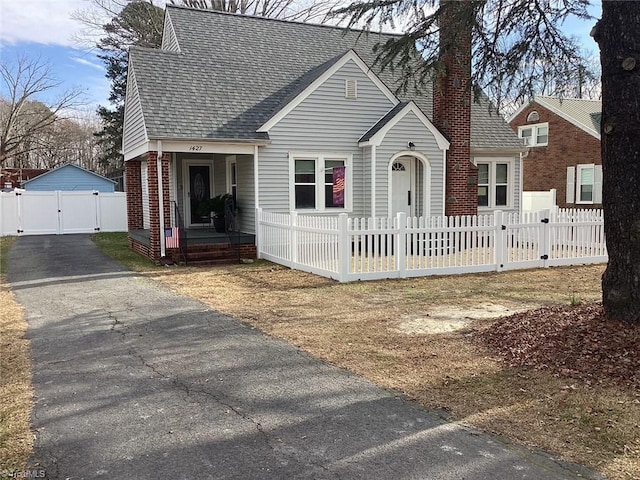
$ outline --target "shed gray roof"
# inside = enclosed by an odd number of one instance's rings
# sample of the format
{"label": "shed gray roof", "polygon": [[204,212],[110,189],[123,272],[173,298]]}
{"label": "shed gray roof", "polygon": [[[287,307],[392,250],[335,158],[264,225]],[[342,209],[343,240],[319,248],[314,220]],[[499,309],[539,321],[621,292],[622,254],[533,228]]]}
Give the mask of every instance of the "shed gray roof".
{"label": "shed gray roof", "polygon": [[[267,138],[256,130],[352,48],[393,92],[399,83],[389,70],[381,71],[375,64],[374,45],[391,37],[385,34],[357,32],[331,26],[308,24],[179,7],[168,5],[166,11],[170,18],[180,46],[180,53],[151,49],[131,48],[130,65],[134,69],[149,138],[228,139],[246,140]],[[490,112],[485,97],[481,103],[472,104],[472,148],[519,148],[523,145],[500,115]],[[402,100],[413,100],[430,118],[432,110],[431,85],[427,85],[419,96],[415,91],[397,95]]]}

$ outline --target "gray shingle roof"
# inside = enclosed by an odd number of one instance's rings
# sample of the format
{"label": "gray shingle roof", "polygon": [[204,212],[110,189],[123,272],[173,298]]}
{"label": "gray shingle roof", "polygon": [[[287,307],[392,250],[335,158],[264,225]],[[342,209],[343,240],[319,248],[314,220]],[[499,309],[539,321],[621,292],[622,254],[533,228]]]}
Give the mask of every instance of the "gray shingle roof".
{"label": "gray shingle roof", "polygon": [[601,100],[594,100],[570,98],[560,98],[544,96],[535,96],[532,101],[536,102],[563,117],[589,133],[594,137],[599,138],[600,132],[600,125],[602,106]]}
{"label": "gray shingle roof", "polygon": [[[382,71],[374,65],[376,57],[372,46],[387,39],[390,35],[352,31],[336,27],[308,24],[179,7],[167,5],[167,13],[171,19],[180,47],[180,53],[149,49],[133,48],[130,53],[130,63],[135,72],[149,138],[264,139],[267,135],[255,131],[348,51],[352,48],[392,91],[396,90],[397,80],[389,70]],[[510,148],[523,146],[499,114],[490,115],[485,98],[482,104],[472,104],[472,148]],[[431,86],[427,85],[419,96],[416,92],[398,95],[401,100],[412,99],[430,118],[432,110]]]}

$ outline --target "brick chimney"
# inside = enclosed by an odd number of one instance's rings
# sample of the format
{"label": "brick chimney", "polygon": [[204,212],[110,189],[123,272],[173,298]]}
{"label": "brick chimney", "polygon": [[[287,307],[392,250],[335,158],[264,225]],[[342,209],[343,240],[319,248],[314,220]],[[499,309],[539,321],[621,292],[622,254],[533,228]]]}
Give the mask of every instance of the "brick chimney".
{"label": "brick chimney", "polygon": [[433,114],[434,125],[450,140],[450,147],[447,153],[445,209],[446,215],[477,215],[478,200],[477,195],[477,169],[471,161],[470,144],[471,99],[472,93],[469,84],[471,73],[471,27],[462,30],[459,15],[466,2],[452,0],[440,0],[443,11],[440,21],[440,41],[444,70],[434,83]]}

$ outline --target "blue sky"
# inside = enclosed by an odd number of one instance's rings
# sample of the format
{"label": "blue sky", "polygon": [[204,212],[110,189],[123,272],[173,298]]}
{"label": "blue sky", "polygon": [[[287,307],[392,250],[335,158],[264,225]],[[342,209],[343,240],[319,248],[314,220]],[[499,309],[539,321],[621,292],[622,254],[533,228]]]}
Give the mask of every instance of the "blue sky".
{"label": "blue sky", "polygon": [[[80,9],[87,9],[90,0],[0,0],[0,54],[4,60],[14,58],[21,53],[33,57],[39,57],[52,65],[53,73],[61,83],[60,90],[79,87],[84,93],[87,108],[93,110],[99,104],[107,105],[109,88],[104,69],[100,61],[91,50],[78,44],[73,38],[82,30],[82,25],[71,17],[72,13]],[[595,20],[583,21],[572,19],[564,25],[568,34],[577,36],[585,49],[597,56],[598,48],[594,41],[588,36]],[[589,12],[596,18],[600,16],[601,11],[600,0],[594,0]]]}
{"label": "blue sky", "polygon": [[79,44],[73,37],[80,32],[82,26],[71,18],[72,12],[88,7],[87,0],[36,0],[20,1],[0,0],[0,51],[3,61],[11,61],[19,55],[26,55],[32,58],[37,58],[50,64],[54,75],[61,85],[55,92],[50,91],[44,100],[50,100],[52,95],[58,95],[67,89],[78,88],[82,90],[87,109],[94,110],[98,104],[108,104],[109,83],[105,76],[105,70],[100,60],[95,56],[95,52]]}

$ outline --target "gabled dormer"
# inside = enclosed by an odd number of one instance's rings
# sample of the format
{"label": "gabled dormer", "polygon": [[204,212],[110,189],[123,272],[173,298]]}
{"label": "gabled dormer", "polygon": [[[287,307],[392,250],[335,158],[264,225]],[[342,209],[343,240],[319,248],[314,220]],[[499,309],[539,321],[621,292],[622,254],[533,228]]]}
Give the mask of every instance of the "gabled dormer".
{"label": "gabled dormer", "polygon": [[167,9],[165,15],[163,30],[161,49],[163,50],[175,52],[180,53],[180,46],[175,31],[173,24],[171,20],[170,9]]}

